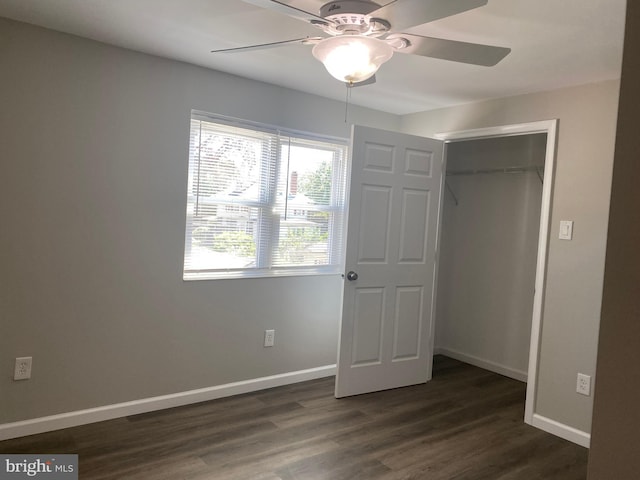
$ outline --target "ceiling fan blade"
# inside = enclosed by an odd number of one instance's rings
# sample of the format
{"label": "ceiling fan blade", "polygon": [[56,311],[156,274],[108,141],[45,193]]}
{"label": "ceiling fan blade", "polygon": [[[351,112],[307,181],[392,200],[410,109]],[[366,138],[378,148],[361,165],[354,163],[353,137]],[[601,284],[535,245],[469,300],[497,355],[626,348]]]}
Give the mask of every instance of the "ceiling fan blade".
{"label": "ceiling fan blade", "polygon": [[372,18],[380,18],[388,21],[391,25],[391,29],[396,32],[427,23],[486,5],[489,0],[393,0],[393,1],[374,11],[369,14]]}
{"label": "ceiling fan blade", "polygon": [[510,53],[510,48],[471,43],[423,36],[402,33],[390,35],[387,40],[391,41],[394,39],[405,39],[409,42],[408,46],[396,50],[397,52],[417,55],[470,64],[484,66],[494,66]]}
{"label": "ceiling fan blade", "polygon": [[329,24],[329,22],[318,15],[306,11],[292,6],[277,0],[242,0],[246,3],[252,4],[267,9],[279,12],[294,18],[315,24],[321,23],[322,24]]}
{"label": "ceiling fan blade", "polygon": [[374,74],[373,76],[367,79],[360,82],[350,83],[345,81],[345,85],[349,88],[358,87],[369,85],[376,83],[376,77]]}
{"label": "ceiling fan blade", "polygon": [[240,52],[264,49],[272,48],[286,45],[295,44],[314,44],[318,42],[324,38],[322,37],[305,37],[302,38],[259,44],[247,46],[237,47],[222,49],[212,50],[211,53],[227,53]]}

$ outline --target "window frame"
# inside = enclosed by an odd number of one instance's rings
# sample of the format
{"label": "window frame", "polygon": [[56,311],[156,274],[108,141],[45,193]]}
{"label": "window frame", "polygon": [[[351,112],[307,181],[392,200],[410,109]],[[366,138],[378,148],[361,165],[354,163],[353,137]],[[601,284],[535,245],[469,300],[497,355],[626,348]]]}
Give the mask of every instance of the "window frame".
{"label": "window frame", "polygon": [[[185,239],[183,261],[183,281],[227,279],[336,275],[341,274],[344,268],[345,256],[350,164],[349,151],[349,140],[345,138],[322,135],[210,113],[192,109],[190,119],[188,156],[187,213],[185,220]],[[274,136],[275,141],[271,151],[265,155],[264,150],[260,158],[260,168],[263,174],[267,174],[269,178],[266,190],[260,189],[258,200],[235,200],[229,203],[216,198],[211,204],[258,209],[258,217],[256,239],[256,267],[250,267],[215,269],[187,269],[187,253],[191,240],[189,210],[191,205],[197,205],[201,200],[201,196],[192,194],[193,169],[197,167],[199,161],[192,158],[192,135],[191,124],[193,120],[206,122],[223,127],[239,128]],[[330,213],[328,225],[328,265],[301,265],[273,266],[273,259],[280,229],[280,215],[278,211],[278,193],[280,189],[279,180],[282,166],[288,162],[282,158],[283,147],[304,146],[304,141],[327,143],[326,150],[333,152],[332,179],[332,187],[336,186],[337,191],[328,205],[313,204],[313,210]],[[276,162],[275,167],[266,165],[271,158]],[[287,142],[282,142],[281,138],[286,138]],[[264,228],[268,235],[262,234]],[[264,244],[258,240],[267,240]]]}

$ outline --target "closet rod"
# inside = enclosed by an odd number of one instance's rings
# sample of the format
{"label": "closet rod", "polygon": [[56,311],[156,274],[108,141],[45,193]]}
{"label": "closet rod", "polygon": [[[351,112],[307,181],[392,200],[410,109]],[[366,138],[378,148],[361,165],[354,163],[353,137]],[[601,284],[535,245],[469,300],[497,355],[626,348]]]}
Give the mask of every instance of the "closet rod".
{"label": "closet rod", "polygon": [[[446,176],[470,175],[477,174],[507,173],[523,173],[529,171],[535,171],[542,184],[544,184],[543,176],[540,172],[544,172],[544,167],[536,166],[530,166],[526,167],[510,167],[491,169],[459,170],[461,171],[446,172]],[[447,190],[454,200],[456,206],[459,206],[459,201],[448,182],[447,182],[445,177],[445,185]]]}
{"label": "closet rod", "polygon": [[527,167],[508,167],[489,169],[475,169],[454,171],[450,171],[446,172],[446,176],[466,175],[481,174],[504,173],[523,173],[529,171],[535,171],[539,173],[539,169],[542,169],[544,167],[536,166],[529,166]]}

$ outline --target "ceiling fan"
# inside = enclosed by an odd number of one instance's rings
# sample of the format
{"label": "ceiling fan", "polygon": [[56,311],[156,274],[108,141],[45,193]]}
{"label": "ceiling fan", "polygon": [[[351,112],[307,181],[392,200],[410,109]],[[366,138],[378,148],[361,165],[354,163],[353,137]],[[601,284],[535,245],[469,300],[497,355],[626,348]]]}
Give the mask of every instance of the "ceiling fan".
{"label": "ceiling fan", "polygon": [[248,3],[276,11],[306,22],[322,30],[326,36],[299,38],[255,45],[215,50],[211,53],[224,53],[248,51],[294,44],[314,45],[312,53],[325,67],[331,75],[350,86],[368,85],[375,82],[375,74],[380,66],[392,57],[394,52],[411,54],[482,66],[494,66],[511,52],[510,48],[464,42],[405,33],[404,30],[486,5],[489,0],[391,0],[382,6],[372,0],[337,0],[324,4],[317,15],[276,0],[242,0]]}

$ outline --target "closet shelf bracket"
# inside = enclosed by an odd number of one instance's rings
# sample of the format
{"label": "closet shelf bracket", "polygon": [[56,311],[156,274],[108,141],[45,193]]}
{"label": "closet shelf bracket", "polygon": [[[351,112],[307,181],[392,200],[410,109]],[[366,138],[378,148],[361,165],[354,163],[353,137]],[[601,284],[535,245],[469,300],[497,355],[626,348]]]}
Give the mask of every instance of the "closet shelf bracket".
{"label": "closet shelf bracket", "polygon": [[456,196],[450,186],[446,179],[445,180],[445,185],[448,191],[452,197],[454,201],[456,206],[460,205]]}

